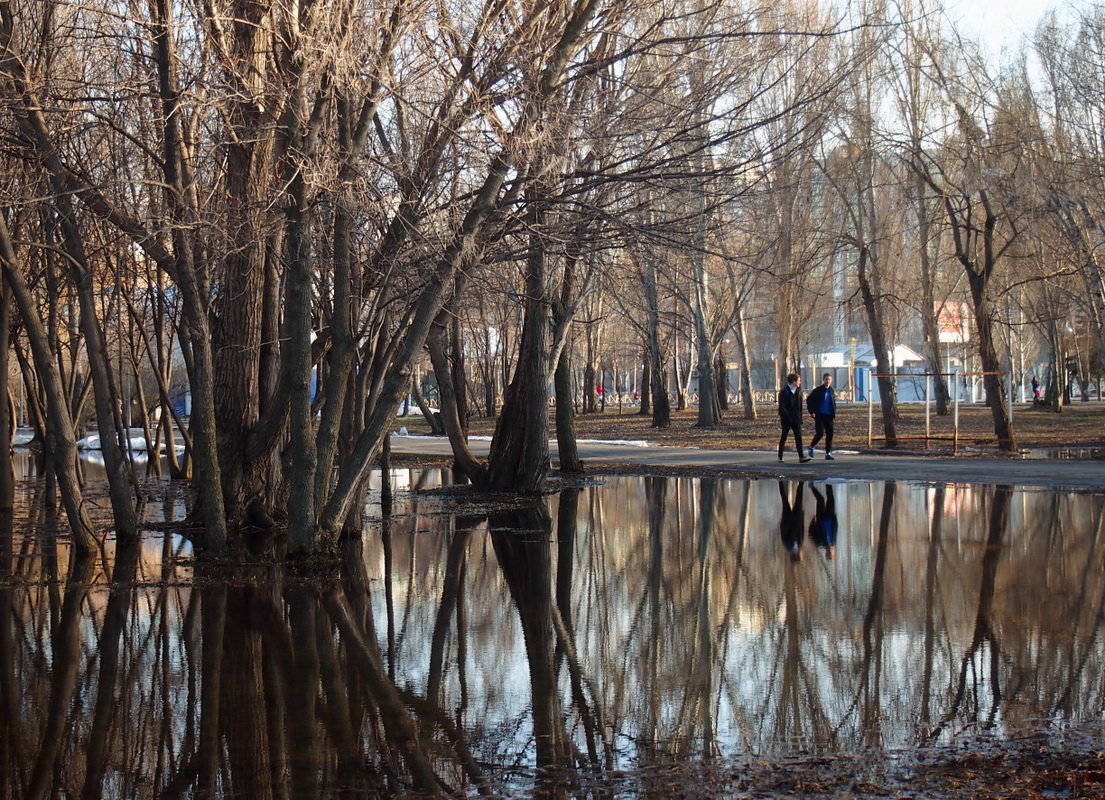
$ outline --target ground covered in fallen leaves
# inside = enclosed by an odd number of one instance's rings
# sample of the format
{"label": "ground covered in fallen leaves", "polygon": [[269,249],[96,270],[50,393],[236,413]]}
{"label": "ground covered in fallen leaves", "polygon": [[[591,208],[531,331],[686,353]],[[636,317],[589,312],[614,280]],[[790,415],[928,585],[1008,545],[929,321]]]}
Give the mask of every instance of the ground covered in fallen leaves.
{"label": "ground covered in fallen leaves", "polygon": [[[724,412],[720,424],[709,427],[697,426],[697,410],[674,411],[669,427],[653,428],[650,416],[638,414],[635,408],[611,406],[602,412],[575,416],[577,439],[648,441],[660,445],[724,449],[774,449],[778,440],[778,418],[774,407],[760,405],[755,420],[744,420],[741,409],[734,407]],[[1105,403],[1093,401],[1066,406],[1060,414],[1019,404],[1014,408],[1013,423],[1019,449],[1105,450]],[[940,417],[931,411],[927,425],[932,439],[925,443],[926,423],[924,407],[919,404],[902,404],[896,424],[897,451],[949,455],[952,446],[953,420],[951,416]],[[879,407],[873,409],[872,440],[868,445],[869,409],[863,404],[838,406],[835,445],[837,449],[886,450]],[[991,411],[983,405],[962,405],[959,412],[960,446],[984,455],[997,453]],[[469,432],[474,435],[491,435],[494,430],[494,419],[472,417]],[[412,417],[401,422],[413,433],[428,432],[421,418]],[[813,434],[812,420],[807,420],[807,437]]]}

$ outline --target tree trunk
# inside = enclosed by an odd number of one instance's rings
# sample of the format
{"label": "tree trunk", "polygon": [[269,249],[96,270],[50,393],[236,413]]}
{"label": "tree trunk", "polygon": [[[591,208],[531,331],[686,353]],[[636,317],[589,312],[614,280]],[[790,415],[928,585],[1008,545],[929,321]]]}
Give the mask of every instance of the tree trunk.
{"label": "tree trunk", "polygon": [[574,422],[575,417],[571,383],[571,370],[568,348],[564,347],[561,351],[554,374],[555,406],[555,428],[558,450],[559,468],[561,472],[581,474],[585,471],[579,455]]}
{"label": "tree trunk", "polygon": [[747,420],[756,420],[757,414],[754,393],[751,378],[752,365],[748,346],[743,307],[738,305],[733,329],[737,345],[740,374],[740,391],[743,409],[743,417]]}
{"label": "tree trunk", "polygon": [[647,256],[644,261],[644,281],[646,312],[646,348],[649,364],[650,386],[652,413],[652,427],[663,428],[671,425],[671,409],[666,388],[667,378],[661,349],[659,296],[654,262]]}
{"label": "tree trunk", "polygon": [[987,276],[968,270],[968,280],[970,287],[977,330],[978,351],[983,374],[983,382],[987,404],[990,408],[999,449],[1005,452],[1016,452],[1017,446],[1012,422],[1009,418],[1005,384],[1001,377],[1001,364],[994,341],[992,316],[987,295]]}
{"label": "tree trunk", "polygon": [[651,385],[652,363],[649,349],[646,345],[643,352],[641,378],[637,390],[640,403],[639,415],[651,415],[652,399],[652,389]]}
{"label": "tree trunk", "polygon": [[887,341],[880,304],[882,298],[877,295],[871,282],[868,270],[869,262],[869,251],[865,246],[860,248],[857,275],[879,372],[878,382],[886,447],[896,447],[897,443],[895,422],[897,413],[896,390],[896,380],[888,375],[895,369]]}
{"label": "tree trunk", "polygon": [[[695,348],[698,385],[698,411],[696,427],[712,427],[720,421],[720,409],[718,408],[713,370],[713,350],[710,343],[706,318],[708,313],[707,304],[707,290],[704,254],[698,253],[695,257],[695,273],[693,313],[695,337]],[[700,224],[704,225],[706,220],[701,220]]]}
{"label": "tree trunk", "polygon": [[[222,487],[222,472],[215,415],[214,384],[214,356],[207,308],[209,295],[195,244],[190,231],[198,202],[185,157],[176,79],[173,70],[174,50],[171,21],[175,16],[169,0],[159,0],[150,7],[155,19],[151,23],[164,121],[163,136],[163,168],[165,176],[165,198],[174,221],[172,254],[158,248],[156,241],[141,227],[110,213],[110,208],[101,208],[101,213],[129,235],[176,284],[180,291],[186,332],[181,337],[192,357],[186,361],[189,372],[192,407],[189,429],[194,447],[191,453],[194,465],[195,483],[205,530],[205,546],[216,555],[225,551],[227,543],[227,525]],[[96,199],[86,194],[81,197],[92,205]]]}
{"label": "tree trunk", "polygon": [[934,271],[931,264],[928,241],[930,225],[927,212],[922,210],[923,198],[918,201],[919,226],[921,239],[919,253],[921,272],[921,281],[922,295],[921,308],[922,328],[929,371],[934,373],[934,383],[937,416],[945,416],[949,413],[950,395],[946,377],[944,373],[934,287]]}
{"label": "tree trunk", "polygon": [[[315,546],[316,514],[316,481],[317,453],[311,393],[312,361],[312,260],[310,256],[310,214],[301,170],[296,170],[289,184],[285,224],[288,267],[285,284],[285,365],[280,380],[290,394],[287,458],[288,477],[292,485],[306,488],[288,506],[288,548],[290,554],[311,553]],[[299,136],[293,131],[287,135],[294,141]]]}
{"label": "tree trunk", "polygon": [[43,383],[43,391],[49,416],[47,451],[50,455],[50,469],[56,476],[72,534],[75,552],[84,559],[96,553],[96,540],[92,533],[93,527],[85,507],[77,472],[77,452],[72,420],[45,327],[37,311],[37,306],[24,277],[23,268],[15,253],[4,218],[0,214],[0,262],[22,320],[32,352],[39,380]]}
{"label": "tree trunk", "polygon": [[[489,459],[489,486],[494,490],[536,494],[541,491],[549,467],[548,416],[550,309],[547,285],[547,258],[540,233],[531,236],[530,250],[526,262],[524,318],[516,370],[507,392],[491,445]],[[544,221],[544,211],[539,200],[531,216],[532,230],[538,230]]]}
{"label": "tree trunk", "polygon": [[[467,436],[471,411],[470,413],[467,370],[464,345],[459,315],[453,312],[448,319],[448,327],[451,357],[449,362],[452,370],[452,388],[454,393],[457,416],[461,431]],[[463,280],[458,278],[458,285],[455,291],[457,297],[463,293]]]}
{"label": "tree trunk", "polygon": [[10,337],[12,314],[12,292],[5,283],[0,282],[0,518],[8,519],[14,511],[15,489],[15,480],[13,456],[13,410],[9,401],[10,393],[9,380],[10,346]]}
{"label": "tree trunk", "polygon": [[486,487],[488,470],[473,454],[467,442],[467,432],[458,402],[458,390],[455,384],[456,371],[450,363],[450,358],[456,358],[456,353],[446,353],[446,337],[450,319],[455,317],[455,311],[450,304],[439,314],[427,339],[427,347],[435,373],[438,379],[440,416],[440,422],[448,438],[453,454],[455,467],[461,471],[475,487]]}
{"label": "tree trunk", "polygon": [[[338,442],[342,421],[346,411],[346,403],[354,358],[352,285],[353,281],[350,248],[351,207],[353,200],[347,187],[343,185],[335,211],[333,234],[333,305],[330,318],[331,346],[327,356],[327,379],[321,388],[323,401],[316,441],[317,463],[314,490],[316,508],[321,508],[330,487],[334,463],[338,453]],[[345,121],[346,129],[350,123]]]}
{"label": "tree trunk", "polygon": [[728,384],[726,363],[720,351],[714,358],[714,380],[716,401],[721,412],[727,411],[729,406],[728,393]]}
{"label": "tree trunk", "polygon": [[595,322],[588,321],[586,325],[585,348],[585,361],[583,369],[583,406],[582,410],[583,414],[596,413],[598,409],[596,398],[596,383],[594,331]]}

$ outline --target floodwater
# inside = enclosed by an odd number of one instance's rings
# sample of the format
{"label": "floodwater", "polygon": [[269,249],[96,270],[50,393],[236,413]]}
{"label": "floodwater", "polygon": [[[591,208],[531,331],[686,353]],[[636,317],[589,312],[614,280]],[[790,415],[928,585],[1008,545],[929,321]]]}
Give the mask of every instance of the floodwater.
{"label": "floodwater", "polygon": [[[103,559],[77,574],[67,568],[66,550],[46,535],[4,535],[0,566],[0,797],[385,797],[456,790],[460,795],[601,797],[583,776],[623,774],[676,760],[830,755],[948,743],[978,734],[999,737],[1100,721],[1105,700],[1105,494],[1028,491],[1000,487],[623,477],[559,493],[537,507],[490,513],[416,491],[445,483],[443,470],[395,470],[396,504],[386,519],[375,504],[363,539],[343,543],[341,576],[298,578],[268,564],[235,568],[194,562],[189,542],[170,532],[151,533],[135,548],[106,547]],[[180,517],[178,499],[150,504],[151,520]],[[542,776],[560,775],[555,793],[542,788]],[[630,786],[616,797],[644,797],[648,789]]]}

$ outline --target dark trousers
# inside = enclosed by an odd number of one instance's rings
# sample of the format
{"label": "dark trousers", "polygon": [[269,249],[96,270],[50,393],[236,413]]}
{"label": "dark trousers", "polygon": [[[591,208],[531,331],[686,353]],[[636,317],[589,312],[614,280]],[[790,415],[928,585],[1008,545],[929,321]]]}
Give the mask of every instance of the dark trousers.
{"label": "dark trousers", "polygon": [[800,456],[803,456],[801,429],[800,424],[789,422],[781,419],[781,434],[778,449],[778,455],[782,458],[789,432],[793,430],[796,449]]}
{"label": "dark trousers", "polygon": [[824,437],[825,443],[825,452],[828,453],[832,451],[833,438],[834,434],[834,417],[818,414],[815,418],[815,435],[809,446],[815,447],[820,440]]}

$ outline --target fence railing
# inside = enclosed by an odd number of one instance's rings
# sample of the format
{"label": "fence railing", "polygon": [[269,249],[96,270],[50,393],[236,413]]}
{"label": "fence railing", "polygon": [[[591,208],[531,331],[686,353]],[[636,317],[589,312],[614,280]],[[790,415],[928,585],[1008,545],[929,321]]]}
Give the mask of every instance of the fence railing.
{"label": "fence railing", "polygon": [[[871,378],[925,378],[925,436],[910,436],[878,437],[874,436],[874,391],[867,391],[868,415],[867,446],[872,447],[875,440],[881,440],[896,443],[900,441],[923,441],[926,451],[931,441],[951,441],[953,454],[957,452],[960,445],[960,390],[957,382],[953,394],[953,427],[951,435],[933,435],[931,421],[932,393],[932,377],[944,377],[956,379],[967,377],[1006,376],[1008,372],[989,371],[983,372],[876,373],[872,373]],[[1000,445],[1004,442],[997,437],[974,437],[971,441],[978,445],[993,443]],[[1012,383],[1008,383],[1008,415],[1011,423],[1013,411],[1013,390]]]}

